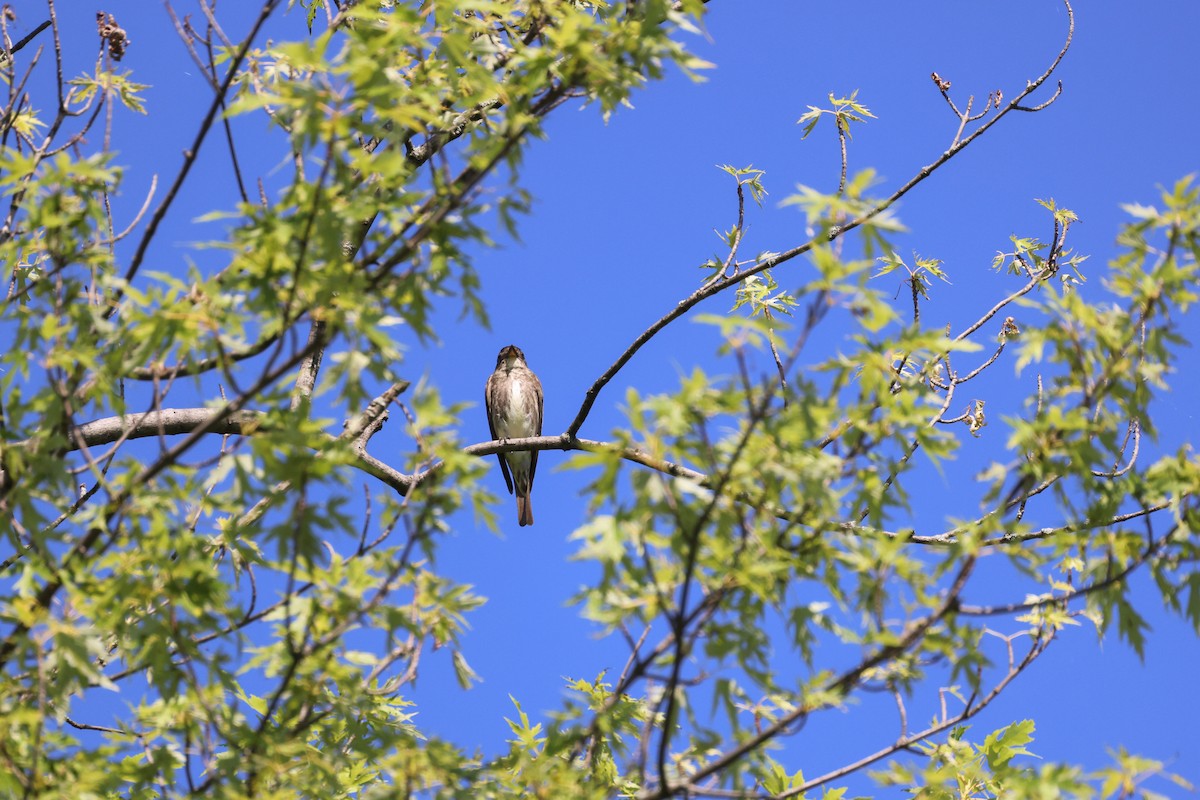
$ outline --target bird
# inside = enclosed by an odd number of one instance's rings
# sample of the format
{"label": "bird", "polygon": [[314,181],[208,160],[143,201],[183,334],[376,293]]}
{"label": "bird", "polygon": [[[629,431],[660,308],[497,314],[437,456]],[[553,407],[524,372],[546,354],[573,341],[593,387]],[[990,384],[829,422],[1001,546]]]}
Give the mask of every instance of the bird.
{"label": "bird", "polygon": [[[539,378],[529,369],[522,349],[510,344],[499,350],[494,370],[487,380],[485,391],[485,405],[492,439],[502,441],[541,435],[543,415],[543,391]],[[538,451],[514,451],[497,455],[508,490],[516,495],[519,526],[533,525],[533,517],[530,496],[537,464]]]}

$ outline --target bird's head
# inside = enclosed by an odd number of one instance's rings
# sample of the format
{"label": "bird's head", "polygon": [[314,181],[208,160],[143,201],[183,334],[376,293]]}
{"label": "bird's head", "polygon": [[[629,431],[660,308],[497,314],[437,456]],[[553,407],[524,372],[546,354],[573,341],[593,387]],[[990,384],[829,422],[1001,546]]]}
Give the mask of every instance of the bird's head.
{"label": "bird's head", "polygon": [[519,363],[524,365],[525,357],[522,351],[516,346],[511,344],[502,348],[499,352],[496,365],[497,369],[503,367],[507,372]]}

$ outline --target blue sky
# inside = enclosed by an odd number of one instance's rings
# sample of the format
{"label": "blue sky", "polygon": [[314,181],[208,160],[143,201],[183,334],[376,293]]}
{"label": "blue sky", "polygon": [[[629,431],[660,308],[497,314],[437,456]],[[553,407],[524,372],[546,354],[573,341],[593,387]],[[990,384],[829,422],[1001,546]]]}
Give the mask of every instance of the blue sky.
{"label": "blue sky", "polygon": [[[885,195],[943,152],[957,125],[929,78],[931,70],[952,81],[956,100],[1000,88],[1010,97],[1048,66],[1066,34],[1064,8],[1055,1],[801,3],[788,0],[712,0],[705,36],[688,40],[698,55],[717,64],[700,84],[677,75],[649,87],[605,124],[596,108],[560,108],[527,154],[522,180],[536,200],[518,241],[476,254],[493,329],[458,322],[457,306],[442,308],[439,345],[410,351],[412,378],[426,373],[448,400],[478,402],[500,346],[518,343],[544,384],[547,434],[560,433],[574,416],[587,387],[645,327],[693,290],[700,276],[697,266],[720,248],[713,231],[730,227],[735,210],[731,179],[714,165],[754,166],[766,171],[767,203],[751,211],[745,252],[786,249],[807,239],[801,214],[778,203],[801,183],[831,192],[837,185],[837,142],[826,124],[803,142],[797,120],[808,107],[854,91],[878,118],[854,131],[850,169],[875,168]],[[960,325],[1006,286],[988,267],[1013,234],[1049,237],[1046,215],[1034,198],[1053,198],[1082,218],[1071,237],[1094,280],[1082,290],[1097,295],[1125,202],[1156,203],[1156,189],[1200,168],[1196,134],[1200,96],[1194,52],[1200,4],[1078,0],[1075,42],[1058,73],[1064,95],[1045,113],[1012,115],[903,200],[897,213],[911,232],[896,239],[899,252],[941,258],[953,283],[938,287],[922,318]],[[439,568],[490,599],[472,618],[464,654],[485,681],[468,693],[458,689],[445,651],[427,656],[415,694],[424,727],[461,743],[493,751],[506,738],[511,694],[534,716],[559,706],[565,676],[590,679],[603,669],[619,672],[624,654],[619,641],[603,640],[567,601],[592,574],[589,566],[572,561],[571,532],[586,521],[585,473],[558,470],[562,454],[543,453],[533,498],[537,525],[518,531],[511,497],[500,510],[502,537],[476,528],[468,515],[442,547]],[[1195,676],[1200,644],[1185,623],[1157,614],[1144,664],[1113,636],[1101,643],[1086,628],[1070,633],[975,723],[979,733],[1031,715],[1039,723],[1033,753],[1095,767],[1106,763],[1105,748],[1124,743],[1200,784],[1200,750],[1193,723],[1200,712]],[[128,170],[117,214],[137,209],[151,174],[172,175],[193,136],[209,96],[160,6],[133,0],[106,3],[133,40],[124,65],[147,84],[148,117],[117,115],[114,144]],[[601,396],[580,435],[605,440],[618,425],[626,387],[665,393],[696,364],[720,372],[715,332],[684,317],[643,349]],[[237,201],[218,138],[213,137],[151,252],[152,268],[173,271],[198,254],[189,245],[219,235],[217,225],[196,225],[195,217]],[[894,720],[872,700],[862,710],[814,721],[793,742],[806,774],[817,774],[886,744],[895,735]],[[1190,349],[1158,411],[1163,450],[1196,439],[1197,354]],[[59,10],[72,74],[86,69],[94,53],[92,13],[63,2]],[[239,144],[257,176],[283,165],[261,117],[238,121]],[[965,461],[916,492],[920,515],[936,527],[950,512],[938,502],[973,461]],[[481,407],[467,415],[461,437],[469,443],[490,438]],[[269,36],[278,40],[302,36],[302,18],[295,14],[273,20]],[[372,442],[377,453],[404,447],[399,426],[391,426]],[[796,260],[776,273],[782,286],[800,286],[807,266]],[[247,4],[221,10],[231,36],[243,31]],[[20,35],[40,19],[31,2],[22,13]],[[916,720],[936,710],[927,696],[909,709]],[[723,312],[731,299],[718,297],[694,312]],[[813,345],[838,348],[842,331],[822,335]],[[1158,608],[1152,587],[1138,585],[1147,610]],[[487,477],[492,491],[503,493],[503,479],[495,468]],[[987,433],[999,444],[1005,435],[998,421]],[[1019,386],[1010,364],[996,371]],[[1194,311],[1184,324],[1198,335]],[[995,457],[984,441],[978,458]]]}

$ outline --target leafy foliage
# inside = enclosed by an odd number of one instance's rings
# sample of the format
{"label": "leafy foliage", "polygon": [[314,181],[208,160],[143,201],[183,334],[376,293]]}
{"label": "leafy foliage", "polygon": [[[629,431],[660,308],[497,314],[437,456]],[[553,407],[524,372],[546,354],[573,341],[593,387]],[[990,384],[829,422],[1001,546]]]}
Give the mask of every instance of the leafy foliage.
{"label": "leafy foliage", "polygon": [[[149,114],[143,85],[112,69],[112,52],[39,108],[23,98],[0,116],[0,181],[7,203],[0,244],[10,281],[0,324],[12,345],[0,358],[0,622],[0,793],[16,796],[360,796],[396,792],[435,797],[844,797],[846,775],[871,767],[875,782],[923,797],[1137,796],[1148,774],[1185,784],[1159,762],[1118,750],[1113,768],[1091,775],[1067,764],[1032,765],[1033,721],[1022,720],[972,739],[968,723],[1064,634],[1085,619],[1143,652],[1149,627],[1127,580],[1147,571],[1170,608],[1200,629],[1197,517],[1200,465],[1188,449],[1145,456],[1155,408],[1187,343],[1181,315],[1197,301],[1200,189],[1190,177],[1163,191],[1161,206],[1133,206],[1107,270],[1095,270],[1067,245],[1075,213],[1043,200],[1049,239],[1017,235],[992,264],[1012,286],[958,332],[922,320],[921,308],[954,273],[937,258],[898,255],[896,201],[1039,89],[1058,62],[1009,102],[963,113],[953,147],[898,190],[879,197],[873,170],[848,171],[850,128],[875,118],[854,92],[800,118],[806,137],[832,115],[842,155],[837,191],[801,186],[781,203],[802,213],[807,238],[790,250],[746,257],[747,195],[761,208],[768,186],[763,170],[730,166],[738,207],[696,289],[645,332],[597,384],[567,432],[539,444],[577,452],[568,463],[589,475],[589,520],[574,533],[578,559],[596,565],[597,580],[573,598],[581,615],[629,644],[620,674],[568,678],[562,708],[538,721],[514,697],[507,749],[488,757],[423,731],[409,692],[425,651],[443,647],[464,690],[480,679],[467,659],[468,620],[485,598],[437,569],[438,542],[468,510],[494,524],[493,497],[476,483],[494,446],[463,448],[460,407],[420,381],[396,334],[437,341],[436,309],[450,300],[486,325],[487,302],[469,252],[529,209],[520,181],[524,151],[549,114],[573,99],[611,115],[671,66],[693,76],[708,66],[683,46],[705,13],[700,0],[615,4],[546,0],[300,4],[299,40],[262,46],[262,25],[281,4],[268,0],[239,44],[209,23],[208,39],[184,32],[214,91],[197,141],[247,115],[265,115],[290,171],[253,199],[235,166],[241,202],[207,216],[227,226],[204,262],[149,270],[146,253],[195,160],[194,152],[142,223],[118,231],[110,207],[124,172],[95,127],[114,106]],[[729,311],[698,317],[720,331],[726,375],[691,370],[669,394],[626,394],[624,423],[606,443],[576,436],[599,392],[640,347],[703,300],[724,293]],[[871,692],[894,696],[903,721],[899,739],[823,775],[807,775],[782,741],[810,719]],[[1004,455],[974,477],[981,490],[952,498],[945,526],[931,531],[910,495],[922,463],[940,468],[985,438]],[[1031,389],[1024,405],[987,416],[975,382],[1008,352]],[[982,570],[1010,572],[1011,594],[989,606],[967,603],[964,591]],[[138,682],[111,725],[83,721],[93,697]],[[369,445],[384,423],[404,427],[406,448],[382,458]],[[835,321],[851,331],[837,352],[816,352],[812,334]],[[903,313],[875,278],[902,270],[912,296]],[[905,703],[934,695],[942,711],[926,723],[909,725]],[[15,46],[0,63],[8,87],[33,66]],[[774,269],[805,258],[807,281],[790,287]],[[1086,278],[1103,284],[1103,302],[1079,290]]]}

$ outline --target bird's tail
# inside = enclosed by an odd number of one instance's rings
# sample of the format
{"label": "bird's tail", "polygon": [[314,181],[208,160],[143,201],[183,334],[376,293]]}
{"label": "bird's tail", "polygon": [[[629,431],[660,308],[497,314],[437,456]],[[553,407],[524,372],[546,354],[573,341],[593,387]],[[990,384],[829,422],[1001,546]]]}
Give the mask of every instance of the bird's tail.
{"label": "bird's tail", "polygon": [[533,519],[532,508],[529,495],[517,495],[517,505],[519,526],[533,525]]}

